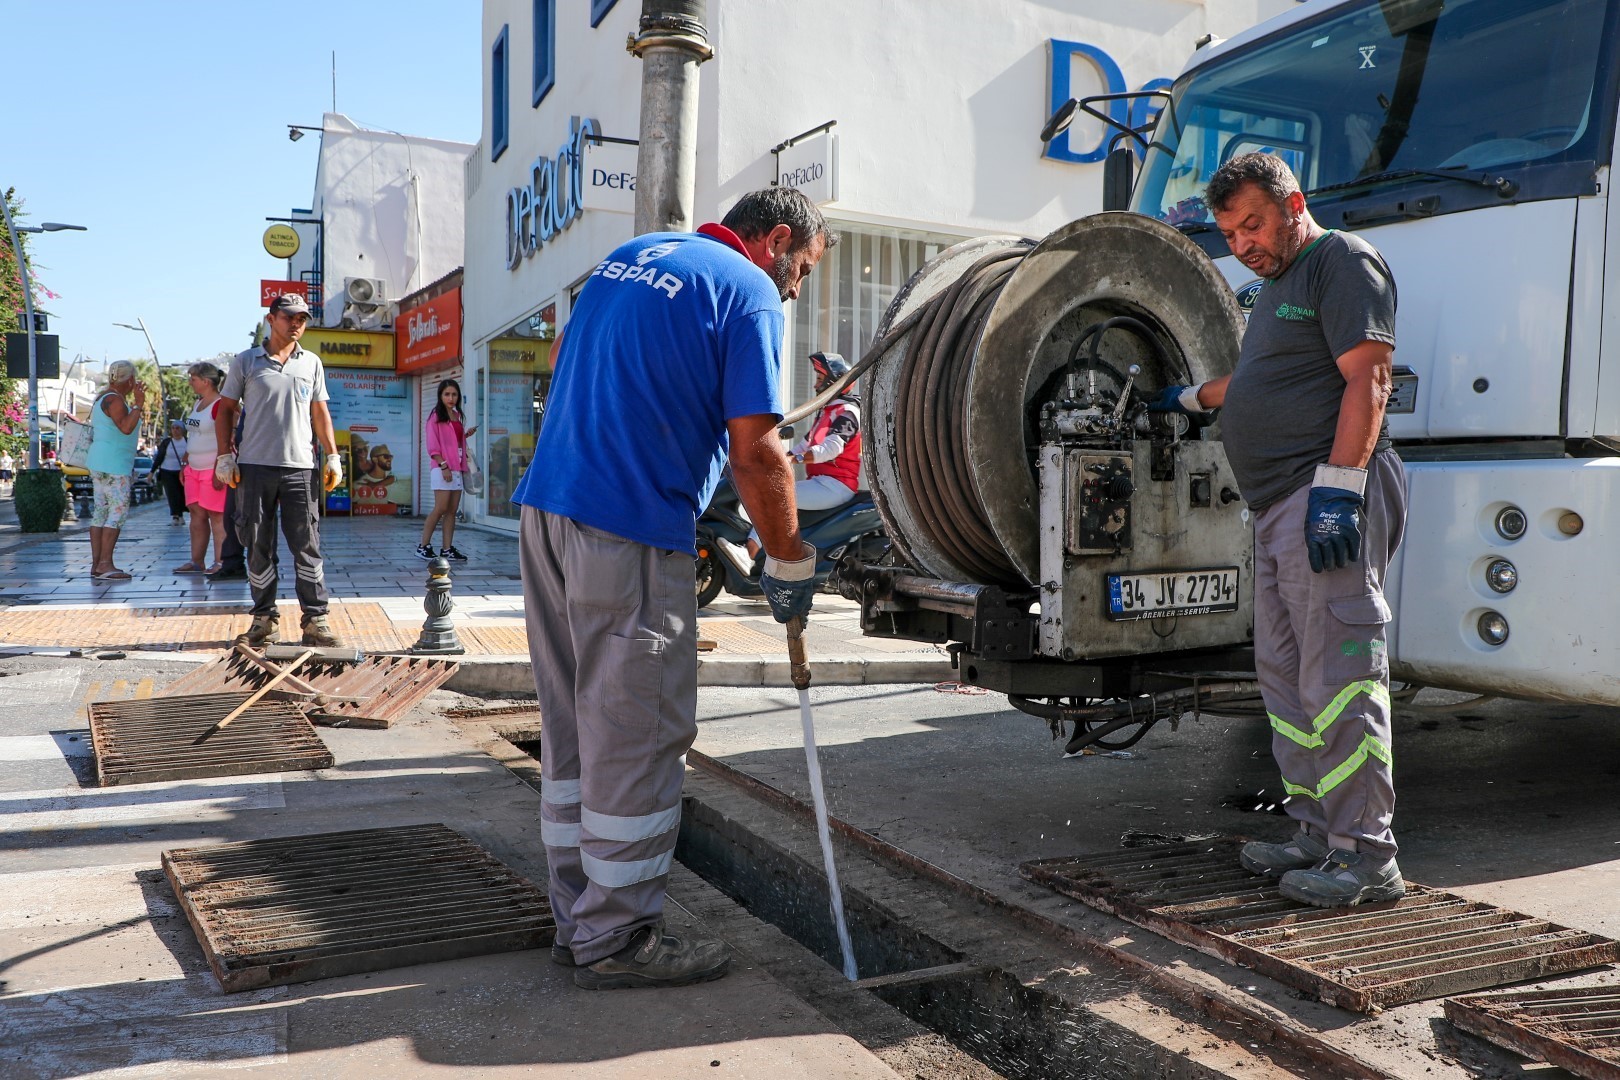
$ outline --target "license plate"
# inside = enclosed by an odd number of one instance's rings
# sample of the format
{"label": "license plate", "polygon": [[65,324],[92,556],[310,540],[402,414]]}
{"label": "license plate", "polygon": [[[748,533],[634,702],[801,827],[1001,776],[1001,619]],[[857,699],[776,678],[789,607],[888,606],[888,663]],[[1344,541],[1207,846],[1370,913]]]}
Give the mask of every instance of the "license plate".
{"label": "license plate", "polygon": [[1109,620],[1121,621],[1233,611],[1237,609],[1239,572],[1237,567],[1226,567],[1133,574],[1107,574]]}

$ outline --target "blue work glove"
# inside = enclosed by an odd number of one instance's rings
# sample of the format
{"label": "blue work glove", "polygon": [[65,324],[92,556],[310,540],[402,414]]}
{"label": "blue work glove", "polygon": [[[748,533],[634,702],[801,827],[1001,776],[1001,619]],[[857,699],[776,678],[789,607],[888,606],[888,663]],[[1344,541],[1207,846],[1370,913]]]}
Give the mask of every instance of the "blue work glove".
{"label": "blue work glove", "polygon": [[1208,411],[1199,402],[1197,396],[1198,386],[1171,385],[1164,388],[1156,399],[1149,401],[1147,407],[1149,412],[1173,412],[1185,414],[1202,413]]}
{"label": "blue work glove", "polygon": [[1314,484],[1309,492],[1305,526],[1307,555],[1313,572],[1341,569],[1359,560],[1362,540],[1359,512],[1364,505],[1365,470],[1324,465],[1317,467]]}
{"label": "blue work glove", "polygon": [[816,550],[810,543],[803,543],[804,557],[796,561],[786,562],[767,556],[759,582],[776,621],[784,624],[796,617],[807,617],[811,609],[816,588]]}

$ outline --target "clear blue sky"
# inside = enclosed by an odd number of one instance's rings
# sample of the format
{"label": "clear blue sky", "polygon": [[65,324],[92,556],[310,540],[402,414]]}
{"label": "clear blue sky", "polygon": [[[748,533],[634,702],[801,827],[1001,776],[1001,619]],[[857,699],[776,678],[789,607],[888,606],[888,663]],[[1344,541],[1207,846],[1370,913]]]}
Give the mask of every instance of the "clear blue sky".
{"label": "clear blue sky", "polygon": [[152,4],[90,0],[32,0],[6,5],[3,77],[7,104],[0,154],[0,188],[15,187],[32,224],[56,221],[85,225],[89,232],[37,234],[29,245],[41,283],[61,297],[43,300],[60,339],[64,366],[80,351],[97,361],[145,356],[142,335],[112,325],[144,318],[165,365],[243,348],[257,319],[259,279],[283,277],[286,264],[262,251],[265,218],[310,205],[319,141],[314,133],[292,144],[286,124],[318,125],[332,104],[331,53],[337,53],[337,110],[364,126],[472,143],[481,134],[480,5],[472,0],[391,0],[387,3],[267,4],[173,0]]}

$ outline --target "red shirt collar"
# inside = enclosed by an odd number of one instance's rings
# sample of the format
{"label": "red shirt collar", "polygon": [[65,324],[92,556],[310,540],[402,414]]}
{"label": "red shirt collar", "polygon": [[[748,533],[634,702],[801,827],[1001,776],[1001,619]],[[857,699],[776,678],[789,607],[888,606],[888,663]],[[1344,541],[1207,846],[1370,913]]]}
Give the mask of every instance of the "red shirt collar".
{"label": "red shirt collar", "polygon": [[752,261],[741,238],[730,228],[718,223],[707,223],[702,225],[697,229],[698,233],[717,240],[727,245]]}

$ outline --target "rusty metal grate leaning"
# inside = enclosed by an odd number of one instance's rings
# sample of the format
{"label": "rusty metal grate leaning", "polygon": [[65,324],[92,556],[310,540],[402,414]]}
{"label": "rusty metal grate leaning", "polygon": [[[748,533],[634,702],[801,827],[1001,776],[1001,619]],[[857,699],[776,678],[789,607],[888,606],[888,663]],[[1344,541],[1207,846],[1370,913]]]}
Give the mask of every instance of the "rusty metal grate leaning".
{"label": "rusty metal grate leaning", "polygon": [[556,930],[547,894],[442,823],[418,825],[258,840],[163,852],[162,867],[223,989],[232,992],[490,953],[550,946]]}
{"label": "rusty metal grate leaning", "polygon": [[1620,1080],[1620,985],[1562,989],[1547,989],[1517,993],[1482,995],[1447,1000],[1444,1004],[1445,1014],[1453,1025],[1534,1060],[1546,1061],[1587,1080]]}
{"label": "rusty metal grate leaning", "polygon": [[[387,728],[457,672],[458,663],[441,658],[375,654],[354,665],[313,661],[299,669],[298,680],[333,698],[320,704],[302,695],[290,694],[287,683],[272,694],[283,699],[300,699],[314,722],[327,726],[349,726],[367,728]],[[271,679],[270,671],[286,665],[271,665],[269,671],[234,650],[182,676],[162,691],[166,694],[197,694],[255,690]]]}
{"label": "rusty metal grate leaning", "polygon": [[1022,876],[1157,933],[1307,992],[1329,1004],[1371,1014],[1391,1005],[1487,988],[1607,964],[1620,958],[1620,942],[1412,883],[1402,900],[1343,909],[1317,909],[1282,898],[1274,882],[1248,873],[1238,864],[1239,839],[1224,839],[1140,848],[1083,858],[1038,860],[1019,867]]}
{"label": "rusty metal grate leaning", "polygon": [[260,700],[225,728],[210,730],[249,696],[244,692],[206,695],[94,702],[87,707],[98,780],[101,786],[329,768],[334,764],[333,756],[300,709],[286,702]]}

